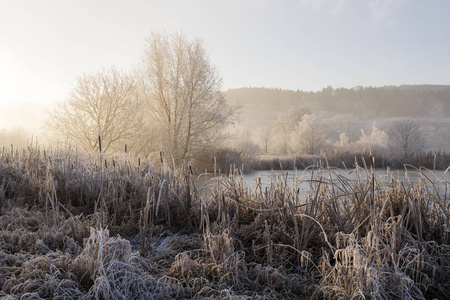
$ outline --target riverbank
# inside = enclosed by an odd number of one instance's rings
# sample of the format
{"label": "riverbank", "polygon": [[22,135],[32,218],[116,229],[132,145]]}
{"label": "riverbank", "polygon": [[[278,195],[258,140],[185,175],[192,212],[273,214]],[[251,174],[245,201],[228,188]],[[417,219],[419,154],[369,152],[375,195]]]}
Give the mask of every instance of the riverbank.
{"label": "riverbank", "polygon": [[446,170],[450,165],[450,154],[443,152],[417,154],[408,159],[389,158],[384,155],[372,155],[369,153],[355,153],[332,151],[334,152],[324,153],[321,155],[261,155],[257,156],[248,163],[248,170],[273,170],[304,169],[310,166],[332,167],[339,168],[352,168],[357,165],[363,167],[372,165],[376,168],[380,168],[403,169],[406,164],[417,168],[421,167],[433,170]]}

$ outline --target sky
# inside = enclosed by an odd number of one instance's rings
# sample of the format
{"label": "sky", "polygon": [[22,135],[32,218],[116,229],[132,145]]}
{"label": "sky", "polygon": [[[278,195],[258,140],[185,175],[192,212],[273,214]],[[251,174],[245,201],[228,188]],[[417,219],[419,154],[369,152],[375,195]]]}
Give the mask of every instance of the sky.
{"label": "sky", "polygon": [[[328,86],[336,87],[375,86],[410,84],[450,84],[450,0],[440,0],[231,0],[227,1],[209,0],[122,1],[70,0],[39,1],[0,0],[0,116],[0,128],[42,119],[39,111],[67,98],[78,76],[95,72],[103,67],[114,66],[127,71],[137,65],[144,50],[145,40],[153,32],[182,32],[189,38],[199,37],[205,42],[211,62],[217,67],[223,78],[223,89],[246,87],[267,87],[298,90],[319,90]],[[28,111],[22,117],[8,115],[8,111]]]}

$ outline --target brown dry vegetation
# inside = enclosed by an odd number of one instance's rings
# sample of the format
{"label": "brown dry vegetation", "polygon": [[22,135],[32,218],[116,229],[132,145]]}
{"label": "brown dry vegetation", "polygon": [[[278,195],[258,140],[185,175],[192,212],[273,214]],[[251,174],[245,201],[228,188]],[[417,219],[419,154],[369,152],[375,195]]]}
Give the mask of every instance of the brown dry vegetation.
{"label": "brown dry vegetation", "polygon": [[[351,175],[329,168],[317,168],[306,177],[301,177],[293,184],[288,184],[286,176],[276,176],[270,186],[250,190],[236,172],[212,181],[206,192],[195,186],[189,166],[174,171],[164,162],[157,165],[126,156],[116,157],[86,156],[70,149],[53,151],[31,147],[20,151],[2,151],[0,157],[0,297],[7,299],[121,299],[232,298],[277,299],[283,298],[346,299],[397,299],[444,298],[450,294],[450,207],[447,193],[448,183],[423,174],[416,183],[402,182],[389,172],[384,178],[375,178],[370,168],[356,168]],[[305,199],[299,191],[300,184],[311,184],[311,192]]]}

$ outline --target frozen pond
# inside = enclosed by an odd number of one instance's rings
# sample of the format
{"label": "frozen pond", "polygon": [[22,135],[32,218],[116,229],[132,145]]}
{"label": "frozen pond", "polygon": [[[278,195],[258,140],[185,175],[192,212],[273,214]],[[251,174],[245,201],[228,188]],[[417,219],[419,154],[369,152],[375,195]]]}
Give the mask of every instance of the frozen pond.
{"label": "frozen pond", "polygon": [[[260,179],[261,184],[263,187],[270,186],[272,179],[283,178],[291,187],[309,181],[317,176],[318,172],[317,170],[300,170],[272,171],[264,170],[262,171],[256,171],[243,175],[243,180],[249,187],[253,188],[257,186],[258,179]],[[430,180],[435,182],[439,181],[444,182],[448,179],[450,171],[446,173],[442,170],[433,171],[425,170],[421,172],[415,169],[405,171],[404,169],[374,169],[375,178],[379,181],[383,181],[387,180],[388,176],[392,176],[397,179],[407,182],[415,182],[422,176],[427,176]],[[355,169],[348,170],[342,169],[333,169],[331,175],[334,182],[336,179],[335,177],[339,175],[345,178],[350,178],[354,179],[358,177],[362,178],[366,178],[368,174],[361,168],[358,173]],[[326,179],[330,179],[330,172],[326,171],[322,171],[321,176]]]}
{"label": "frozen pond", "polygon": [[[261,189],[263,191],[267,188],[275,188],[275,185],[281,181],[290,187],[294,188],[298,188],[301,194],[307,194],[311,189],[311,183],[323,177],[323,181],[330,182],[330,180],[339,185],[339,178],[348,181],[358,178],[364,179],[371,175],[361,168],[345,170],[335,168],[330,171],[322,169],[321,171],[312,169],[304,170],[294,170],[278,171],[262,170],[256,171],[246,174],[235,176],[236,180],[243,180],[243,183],[252,191]],[[375,180],[382,185],[388,185],[390,178],[397,179],[404,182],[405,186],[420,180],[431,182],[435,184],[443,192],[448,181],[450,173],[443,170],[431,171],[433,170],[419,170],[412,168],[407,170],[403,169],[374,169]],[[214,180],[214,176],[210,174],[205,174],[196,179],[196,185],[199,190],[206,192],[217,185],[217,180]]]}

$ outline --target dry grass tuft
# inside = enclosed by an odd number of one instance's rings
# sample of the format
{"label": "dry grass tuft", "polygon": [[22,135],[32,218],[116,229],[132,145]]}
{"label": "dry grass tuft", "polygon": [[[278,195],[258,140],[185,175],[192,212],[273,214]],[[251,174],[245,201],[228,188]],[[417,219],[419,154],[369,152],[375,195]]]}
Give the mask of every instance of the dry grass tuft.
{"label": "dry grass tuft", "polygon": [[32,296],[36,298],[59,299],[79,299],[84,293],[79,288],[76,278],[70,269],[72,258],[70,255],[58,251],[41,256],[37,256],[24,263],[15,273],[18,275],[13,275],[8,278],[3,285],[3,292],[6,294],[16,295],[26,299]]}
{"label": "dry grass tuft", "polygon": [[209,232],[205,233],[203,248],[198,250],[183,252],[177,255],[173,264],[170,270],[171,275],[184,280],[195,292],[195,288],[200,288],[197,283],[201,279],[221,285],[231,285],[236,288],[239,283],[239,279],[241,275],[245,275],[247,271],[243,252],[234,252],[233,241],[229,236],[228,231],[224,231],[222,234],[214,235]]}

